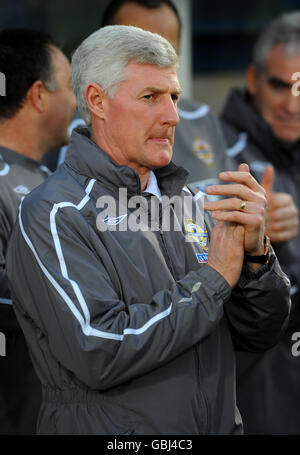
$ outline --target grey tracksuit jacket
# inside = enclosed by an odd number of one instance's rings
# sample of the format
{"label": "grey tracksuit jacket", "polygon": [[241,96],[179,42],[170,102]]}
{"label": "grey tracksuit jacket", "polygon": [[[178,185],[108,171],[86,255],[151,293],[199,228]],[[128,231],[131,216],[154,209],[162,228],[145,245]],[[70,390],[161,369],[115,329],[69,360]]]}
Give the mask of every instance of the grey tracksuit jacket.
{"label": "grey tracksuit jacket", "polygon": [[[242,434],[242,425],[235,403],[235,366],[233,345],[238,349],[265,350],[277,343],[289,314],[289,282],[281,270],[273,253],[269,263],[256,272],[245,270],[233,292],[222,276],[203,262],[207,253],[211,223],[206,216],[204,221],[201,206],[185,188],[187,171],[172,164],[155,172],[162,196],[177,196],[184,205],[183,217],[178,205],[165,199],[149,211],[154,196],[146,195],[142,199],[139,177],[133,169],[116,164],[88,138],[87,130],[74,130],[65,163],[46,182],[24,199],[7,257],[9,279],[16,311],[31,350],[33,361],[43,386],[43,402],[39,415],[38,434]],[[136,208],[119,197],[119,188],[126,188],[128,198],[135,196],[140,203],[138,212],[143,220],[145,213],[154,229],[127,230],[126,223],[137,218]],[[171,217],[172,229],[163,229],[167,215]],[[113,200],[118,209],[104,203]]]}

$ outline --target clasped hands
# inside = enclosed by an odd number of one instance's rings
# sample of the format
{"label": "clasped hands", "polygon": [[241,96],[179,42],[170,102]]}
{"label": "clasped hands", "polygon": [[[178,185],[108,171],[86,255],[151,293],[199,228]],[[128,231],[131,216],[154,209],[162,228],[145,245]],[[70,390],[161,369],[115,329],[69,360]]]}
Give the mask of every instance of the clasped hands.
{"label": "clasped hands", "polygon": [[[245,251],[248,255],[257,256],[264,254],[264,246],[265,224],[267,201],[267,197],[265,189],[255,179],[249,172],[249,168],[247,164],[240,164],[237,171],[219,173],[219,179],[230,184],[224,185],[215,185],[207,187],[206,191],[208,195],[212,195],[227,196],[228,198],[219,200],[212,202],[205,202],[204,208],[211,212],[212,216],[217,222],[211,233],[210,245],[207,264],[216,270],[224,277],[231,287],[234,287],[239,279],[242,269]],[[258,264],[248,264],[255,270],[261,266]]]}

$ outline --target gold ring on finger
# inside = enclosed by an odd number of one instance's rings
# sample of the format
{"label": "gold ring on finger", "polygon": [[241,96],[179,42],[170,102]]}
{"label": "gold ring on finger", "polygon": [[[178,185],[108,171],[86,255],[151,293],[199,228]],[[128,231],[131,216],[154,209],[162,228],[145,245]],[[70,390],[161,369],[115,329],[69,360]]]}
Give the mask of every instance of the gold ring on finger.
{"label": "gold ring on finger", "polygon": [[244,210],[246,205],[246,202],[244,201],[242,201],[240,206],[240,210]]}

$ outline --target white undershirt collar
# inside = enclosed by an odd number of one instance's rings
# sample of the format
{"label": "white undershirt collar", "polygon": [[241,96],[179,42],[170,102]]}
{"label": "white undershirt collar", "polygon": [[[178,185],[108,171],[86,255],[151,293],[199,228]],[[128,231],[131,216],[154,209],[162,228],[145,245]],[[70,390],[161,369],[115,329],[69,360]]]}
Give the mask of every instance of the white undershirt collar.
{"label": "white undershirt collar", "polygon": [[144,192],[146,192],[156,196],[160,201],[161,199],[161,194],[160,190],[158,186],[157,179],[153,171],[151,171],[149,177],[147,186]]}

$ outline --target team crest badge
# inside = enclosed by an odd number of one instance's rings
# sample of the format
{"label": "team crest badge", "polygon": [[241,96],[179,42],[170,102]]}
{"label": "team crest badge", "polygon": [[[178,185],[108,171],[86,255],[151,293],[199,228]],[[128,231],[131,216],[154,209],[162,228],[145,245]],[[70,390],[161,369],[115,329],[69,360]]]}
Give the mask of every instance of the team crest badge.
{"label": "team crest badge", "polygon": [[201,160],[209,167],[213,166],[214,158],[214,153],[212,150],[210,145],[198,137],[195,137],[193,143],[193,147],[192,149],[194,154],[197,158]]}
{"label": "team crest badge", "polygon": [[186,241],[189,242],[196,243],[201,252],[197,252],[196,255],[197,261],[200,263],[206,263],[208,260],[208,235],[207,231],[199,226],[192,221],[194,220],[190,219],[185,221]]}
{"label": "team crest badge", "polygon": [[185,225],[186,236],[186,240],[189,242],[195,242],[199,244],[200,246],[205,247],[207,246],[208,236],[207,231],[203,229],[198,225],[193,222],[193,220],[186,220]]}

